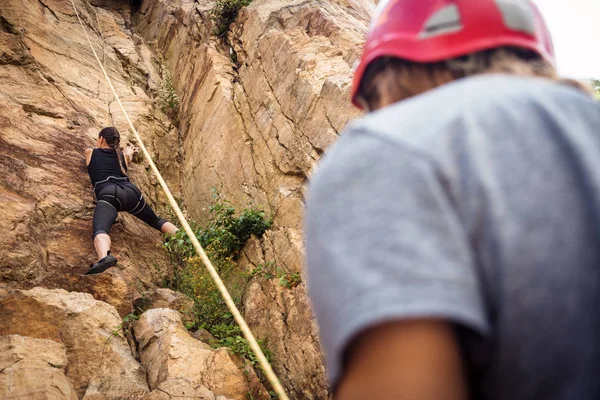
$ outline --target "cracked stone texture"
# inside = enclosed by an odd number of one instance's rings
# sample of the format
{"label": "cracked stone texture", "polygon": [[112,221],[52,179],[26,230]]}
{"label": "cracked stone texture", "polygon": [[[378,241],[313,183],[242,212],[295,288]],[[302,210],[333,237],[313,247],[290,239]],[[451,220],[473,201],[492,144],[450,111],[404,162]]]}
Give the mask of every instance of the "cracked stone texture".
{"label": "cracked stone texture", "polygon": [[120,316],[124,317],[132,312],[132,300],[134,289],[128,285],[120,271],[113,268],[104,273],[89,276],[71,275],[67,275],[68,283],[63,288],[70,291],[77,292],[89,293],[96,299],[107,303],[115,307]]}
{"label": "cracked stone texture", "polygon": [[228,400],[224,397],[216,398],[214,394],[204,386],[200,384],[195,384],[184,378],[178,378],[169,380],[162,383],[143,400],[169,400],[173,399],[182,400]]}
{"label": "cracked stone texture", "polygon": [[167,392],[173,395],[178,392],[185,396],[191,396],[197,389],[203,393],[209,391],[218,396],[224,396],[228,399],[237,400],[244,400],[248,398],[268,400],[270,396],[258,379],[252,367],[224,348],[214,349],[192,337],[184,327],[179,312],[165,308],[147,310],[134,325],[134,334],[138,343],[141,362],[147,373],[148,384],[156,397]]}
{"label": "cracked stone texture", "polygon": [[142,296],[134,300],[133,305],[135,310],[138,314],[150,309],[159,308],[169,308],[180,312],[183,322],[193,322],[194,316],[193,314],[194,300],[188,296],[172,290],[163,288],[159,288],[148,291],[142,294]]}
{"label": "cracked stone texture", "polygon": [[73,387],[65,375],[65,368],[68,364],[64,345],[50,340],[39,339],[17,335],[0,336],[0,398],[7,400],[20,399],[43,400],[76,400],[77,396]]}
{"label": "cracked stone texture", "polygon": [[[0,215],[3,221],[0,231],[0,286],[7,288],[30,288],[36,286],[88,291],[100,299],[112,302],[123,315],[135,292],[143,290],[161,279],[171,266],[167,253],[157,246],[161,239],[159,233],[131,216],[122,214],[112,229],[113,251],[120,261],[113,270],[119,276],[104,280],[68,276],[83,273],[96,258],[91,239],[94,204],[83,156],[84,149],[93,145],[101,126],[116,124],[123,136],[122,145],[135,141],[129,132],[124,118],[112,97],[106,95],[105,83],[69,1],[57,0],[2,0],[0,6],[0,172]],[[179,194],[178,134],[158,108],[156,99],[161,86],[160,63],[148,46],[131,31],[130,12],[124,9],[122,1],[96,1],[101,5],[113,5],[115,10],[94,7],[81,0],[76,3],[95,48],[101,58],[105,59],[106,68],[132,119],[175,193]],[[139,185],[150,203],[165,217],[165,200],[143,161],[131,165],[132,180]],[[116,282],[120,288],[102,287]],[[101,45],[100,32],[107,45]]]}
{"label": "cracked stone texture", "polygon": [[[250,6],[242,9],[229,34],[230,47],[210,36],[214,27],[208,15],[213,3],[205,0],[144,0],[134,20],[137,32],[161,51],[172,74],[182,105],[181,131],[184,153],[182,191],[190,214],[198,221],[206,221],[208,217],[207,205],[210,201],[210,188],[215,187],[225,197],[242,208],[250,202],[264,208],[274,219],[273,226],[256,245],[250,244],[239,264],[250,270],[261,263],[274,262],[274,267],[289,273],[301,273],[303,266],[302,218],[305,183],[323,152],[336,138],[348,121],[358,115],[349,102],[352,66],[359,56],[374,2],[370,0],[254,0]],[[293,398],[314,399],[329,398],[319,343],[304,284],[291,290],[278,287],[278,279],[254,279],[244,297],[244,313],[252,328],[272,352],[274,369]]]}
{"label": "cracked stone texture", "polygon": [[[90,294],[68,292],[61,289],[35,288],[27,291],[18,290],[5,294],[0,300],[0,335],[18,335],[49,340],[65,346],[68,365],[66,375],[75,389],[78,398],[89,399],[109,399],[140,398],[149,393],[145,371],[132,355],[130,348],[121,331],[121,320],[114,307],[100,301],[94,300]],[[45,356],[51,357],[56,346],[48,346],[48,350],[39,351]],[[55,365],[66,366],[65,360],[59,360]]]}

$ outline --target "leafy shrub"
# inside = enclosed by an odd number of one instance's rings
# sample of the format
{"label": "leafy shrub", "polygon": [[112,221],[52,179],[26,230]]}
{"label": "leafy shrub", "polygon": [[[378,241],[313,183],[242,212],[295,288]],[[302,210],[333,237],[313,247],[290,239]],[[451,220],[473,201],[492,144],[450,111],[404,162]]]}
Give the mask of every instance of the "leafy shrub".
{"label": "leafy shrub", "polygon": [[165,66],[163,66],[163,81],[162,86],[160,92],[160,107],[162,112],[166,114],[176,125],[179,121],[179,110],[180,102],[175,90],[171,76]]}
{"label": "leafy shrub", "polygon": [[292,273],[288,272],[281,268],[276,268],[276,275],[274,275],[272,271],[274,263],[272,261],[262,264],[260,264],[255,268],[251,271],[250,276],[257,276],[261,277],[265,279],[272,279],[276,276],[278,278],[278,282],[279,286],[291,289],[299,285],[302,281],[300,273],[296,272]]}
{"label": "leafy shrub", "polygon": [[[214,282],[200,259],[196,254],[189,236],[181,229],[176,234],[166,237],[164,245],[177,265],[170,281],[166,282],[166,286],[194,298],[194,324],[188,328],[205,328],[218,340],[220,345],[229,347],[235,352],[243,356],[253,364],[257,361],[246,340],[241,335],[241,331],[235,322]],[[261,236],[271,226],[271,222],[262,210],[250,207],[246,208],[238,215],[233,205],[213,191],[213,203],[210,208],[210,218],[206,227],[200,227],[196,224],[192,224],[192,229],[223,280],[226,284],[235,303],[239,308],[248,278],[247,273],[238,269],[234,261],[237,255],[251,235]]]}
{"label": "leafy shrub", "polygon": [[278,281],[279,286],[284,287],[288,289],[291,289],[297,286],[301,283],[301,278],[300,273],[296,272],[294,273],[290,273],[278,267],[277,271],[279,280]]}
{"label": "leafy shrub", "polygon": [[236,19],[240,9],[250,4],[253,0],[217,0],[214,7],[211,11],[210,15],[212,20],[215,22],[216,26],[213,33],[220,38],[225,38],[229,30],[230,26]]}

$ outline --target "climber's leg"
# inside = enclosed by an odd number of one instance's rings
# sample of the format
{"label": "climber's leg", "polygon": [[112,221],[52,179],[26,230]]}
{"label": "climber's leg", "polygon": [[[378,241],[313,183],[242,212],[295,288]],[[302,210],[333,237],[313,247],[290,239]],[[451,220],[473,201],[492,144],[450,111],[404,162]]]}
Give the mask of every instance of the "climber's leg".
{"label": "climber's leg", "polygon": [[98,260],[99,260],[107,256],[108,252],[111,246],[111,240],[109,235],[105,233],[100,233],[95,236],[93,241],[96,252],[98,256]]}
{"label": "climber's leg", "polygon": [[105,257],[110,249],[111,241],[109,235],[110,230],[118,214],[117,210],[113,205],[106,201],[101,199],[98,202],[95,209],[93,219],[93,236],[94,246],[98,255],[98,259]]}
{"label": "climber's leg", "polygon": [[131,214],[145,222],[145,223],[162,232],[166,232],[162,230],[163,226],[168,223],[165,219],[159,218],[150,206],[146,202],[144,198],[142,197],[138,206],[136,209],[130,212]]}
{"label": "climber's leg", "polygon": [[173,224],[167,221],[161,227],[161,232],[164,233],[173,234],[177,232],[178,230],[178,228]]}
{"label": "climber's leg", "polygon": [[106,185],[96,194],[98,199],[93,218],[93,242],[99,261],[91,265],[85,275],[100,273],[104,271],[117,263],[117,259],[110,254],[111,240],[109,234],[111,228],[118,214],[121,204],[117,196],[117,187],[112,185]]}
{"label": "climber's leg", "polygon": [[139,190],[135,185],[128,183],[125,190],[129,190],[132,194],[135,193],[137,200],[135,206],[131,209],[128,212],[145,222],[147,224],[162,232],[171,234],[176,232],[179,229],[173,224],[164,219],[158,217],[151,207],[147,204],[145,199]]}
{"label": "climber's leg", "polygon": [[117,259],[110,254],[110,250],[108,250],[107,255],[99,260],[98,262],[91,265],[89,270],[84,275],[89,275],[101,273],[107,269],[113,266],[117,263]]}

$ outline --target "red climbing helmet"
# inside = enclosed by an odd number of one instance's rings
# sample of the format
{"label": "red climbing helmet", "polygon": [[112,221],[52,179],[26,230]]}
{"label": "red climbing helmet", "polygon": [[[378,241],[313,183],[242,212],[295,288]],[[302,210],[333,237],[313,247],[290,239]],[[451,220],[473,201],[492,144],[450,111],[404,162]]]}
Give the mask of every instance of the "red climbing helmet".
{"label": "red climbing helmet", "polygon": [[368,65],[378,57],[391,56],[415,62],[426,63],[437,62],[466,55],[487,49],[508,46],[523,48],[533,51],[554,65],[554,51],[549,31],[538,9],[531,0],[381,0],[374,14],[360,63],[355,72],[352,93],[352,101],[358,108],[362,107],[355,101],[360,82]]}

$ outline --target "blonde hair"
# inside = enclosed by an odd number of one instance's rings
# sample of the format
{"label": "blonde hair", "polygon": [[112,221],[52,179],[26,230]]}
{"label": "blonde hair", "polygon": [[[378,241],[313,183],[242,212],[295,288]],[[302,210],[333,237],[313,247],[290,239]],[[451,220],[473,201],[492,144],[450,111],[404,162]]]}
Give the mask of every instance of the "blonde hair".
{"label": "blonde hair", "polygon": [[357,99],[367,110],[374,110],[422,93],[457,79],[485,73],[502,73],[523,76],[539,77],[566,84],[579,89],[591,95],[594,93],[591,87],[582,82],[570,79],[560,79],[554,67],[535,53],[531,51],[512,47],[504,47],[475,53],[462,57],[434,63],[417,63],[393,57],[381,57],[377,59],[367,68],[358,90]]}

